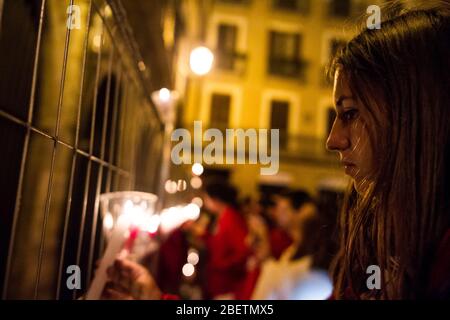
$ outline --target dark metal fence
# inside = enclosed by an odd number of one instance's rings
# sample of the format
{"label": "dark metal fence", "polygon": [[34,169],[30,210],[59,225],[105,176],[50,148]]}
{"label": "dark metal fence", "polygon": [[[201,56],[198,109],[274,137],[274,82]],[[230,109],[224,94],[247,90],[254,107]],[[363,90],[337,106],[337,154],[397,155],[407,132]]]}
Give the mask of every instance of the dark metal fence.
{"label": "dark metal fence", "polygon": [[[73,299],[84,293],[93,274],[93,269],[103,245],[101,219],[98,202],[100,193],[122,190],[136,190],[155,192],[158,182],[163,133],[163,126],[149,97],[139,64],[139,53],[126,24],[126,15],[121,10],[120,1],[82,0],[4,0],[2,10],[0,36],[0,170],[0,282],[3,299]],[[66,285],[68,265],[79,265],[82,272],[82,290],[69,290]],[[77,5],[81,10],[81,29],[67,29],[67,7]]]}

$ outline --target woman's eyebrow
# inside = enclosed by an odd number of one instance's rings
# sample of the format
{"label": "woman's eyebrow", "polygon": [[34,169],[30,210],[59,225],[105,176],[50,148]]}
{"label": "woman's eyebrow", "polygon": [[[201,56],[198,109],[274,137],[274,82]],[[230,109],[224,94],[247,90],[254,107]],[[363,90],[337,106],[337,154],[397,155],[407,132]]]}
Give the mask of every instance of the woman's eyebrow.
{"label": "woman's eyebrow", "polygon": [[345,100],[349,99],[353,100],[353,96],[351,96],[341,95],[336,101],[336,106],[340,107],[341,105],[342,107],[342,102]]}

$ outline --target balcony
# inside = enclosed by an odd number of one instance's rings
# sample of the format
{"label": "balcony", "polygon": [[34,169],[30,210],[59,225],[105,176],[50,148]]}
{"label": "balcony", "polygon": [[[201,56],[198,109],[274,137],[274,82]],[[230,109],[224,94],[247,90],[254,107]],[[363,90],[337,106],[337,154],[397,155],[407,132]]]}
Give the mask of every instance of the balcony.
{"label": "balcony", "polygon": [[222,50],[216,50],[215,54],[216,60],[216,68],[219,70],[232,72],[242,77],[246,72],[247,62],[247,55],[242,53],[234,52],[230,52]]}
{"label": "balcony", "polygon": [[276,10],[289,11],[289,12],[298,13],[304,15],[306,15],[310,13],[311,7],[311,0],[272,0],[272,8]]}
{"label": "balcony", "polygon": [[289,59],[269,58],[268,71],[269,75],[274,76],[279,76],[288,78],[295,79],[303,83],[305,83],[307,79],[307,69],[309,64],[306,60],[300,59],[293,60]]}

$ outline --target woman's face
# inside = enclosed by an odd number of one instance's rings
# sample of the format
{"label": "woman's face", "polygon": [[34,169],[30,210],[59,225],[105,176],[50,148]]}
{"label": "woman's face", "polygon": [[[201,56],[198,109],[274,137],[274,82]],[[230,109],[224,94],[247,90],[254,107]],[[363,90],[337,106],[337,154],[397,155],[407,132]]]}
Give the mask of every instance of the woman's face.
{"label": "woman's face", "polygon": [[373,153],[366,124],[364,120],[364,106],[359,105],[357,100],[353,96],[342,70],[338,69],[335,74],[333,93],[334,102],[337,115],[327,141],[327,149],[339,152],[341,164],[344,166],[346,174],[354,180],[356,191],[360,193],[364,192],[371,181],[371,177],[373,173]]}
{"label": "woman's face", "polygon": [[211,198],[206,192],[203,197],[205,207],[212,213],[215,214],[219,213],[220,209],[219,208],[218,201],[213,198]]}
{"label": "woman's face", "polygon": [[276,206],[274,212],[275,222],[276,220],[277,225],[284,229],[288,228],[292,222],[292,220],[295,215],[295,210],[291,205],[289,199],[282,197],[278,197],[276,200]]}

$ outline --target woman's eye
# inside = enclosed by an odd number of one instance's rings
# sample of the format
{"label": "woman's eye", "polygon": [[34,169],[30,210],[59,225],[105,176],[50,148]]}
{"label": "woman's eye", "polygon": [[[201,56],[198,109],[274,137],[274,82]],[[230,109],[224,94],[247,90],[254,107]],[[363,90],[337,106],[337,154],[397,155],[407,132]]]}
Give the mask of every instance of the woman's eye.
{"label": "woman's eye", "polygon": [[353,109],[346,111],[341,114],[341,119],[346,122],[350,121],[356,118],[358,114],[358,110],[356,109]]}

